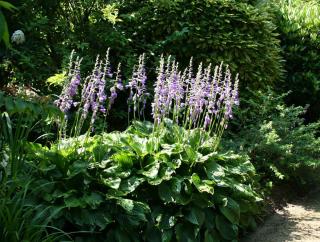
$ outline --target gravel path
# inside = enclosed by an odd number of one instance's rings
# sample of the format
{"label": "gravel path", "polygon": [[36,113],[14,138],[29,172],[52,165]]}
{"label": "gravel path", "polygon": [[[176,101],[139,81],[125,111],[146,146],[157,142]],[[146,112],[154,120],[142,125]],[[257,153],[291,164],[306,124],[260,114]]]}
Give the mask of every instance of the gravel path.
{"label": "gravel path", "polygon": [[309,197],[303,201],[288,204],[284,209],[278,211],[273,215],[253,234],[242,242],[291,242],[299,241],[308,242],[320,242],[320,191],[317,192],[312,194],[311,193]]}

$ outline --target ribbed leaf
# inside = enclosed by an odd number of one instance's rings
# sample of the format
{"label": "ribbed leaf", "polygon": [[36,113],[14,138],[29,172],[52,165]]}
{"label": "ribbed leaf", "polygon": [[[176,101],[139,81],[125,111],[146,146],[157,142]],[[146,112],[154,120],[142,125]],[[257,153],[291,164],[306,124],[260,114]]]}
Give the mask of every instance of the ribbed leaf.
{"label": "ribbed leaf", "polygon": [[208,178],[214,180],[216,182],[218,182],[222,180],[225,176],[225,169],[220,165],[217,162],[213,161],[209,161],[205,163],[205,170]]}
{"label": "ribbed leaf", "polygon": [[213,182],[208,180],[201,180],[199,176],[198,175],[194,173],[191,178],[192,182],[195,186],[199,192],[205,192],[211,194],[213,194],[214,193]]}
{"label": "ribbed leaf", "polygon": [[131,219],[133,219],[137,221],[138,222],[147,222],[147,220],[146,216],[151,213],[151,211],[148,205],[144,203],[140,202],[137,202],[129,199],[117,198],[117,204],[123,208],[125,210],[127,214],[131,216]]}
{"label": "ribbed leaf", "polygon": [[220,234],[224,239],[228,240],[232,240],[237,238],[238,234],[238,229],[237,225],[235,225],[229,222],[224,216],[219,214],[219,215],[216,216],[215,220],[216,224],[216,228],[217,228]]}
{"label": "ribbed leaf", "polygon": [[230,198],[226,198],[227,200],[226,204],[223,206],[220,205],[219,208],[221,212],[231,223],[239,225],[240,213],[240,209],[239,204],[232,199]]}
{"label": "ribbed leaf", "polygon": [[205,218],[205,216],[204,212],[199,208],[194,206],[190,208],[190,211],[185,217],[186,220],[195,225],[198,225],[200,228],[204,222]]}

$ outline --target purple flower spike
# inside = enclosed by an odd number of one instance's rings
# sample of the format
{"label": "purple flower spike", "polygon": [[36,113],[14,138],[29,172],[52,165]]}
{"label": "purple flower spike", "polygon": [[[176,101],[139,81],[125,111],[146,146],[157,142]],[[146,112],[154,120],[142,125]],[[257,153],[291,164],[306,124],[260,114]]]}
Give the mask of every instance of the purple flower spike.
{"label": "purple flower spike", "polygon": [[81,60],[78,56],[74,62],[73,59],[74,51],[72,51],[70,58],[69,69],[68,74],[66,79],[66,83],[58,99],[53,103],[58,107],[59,107],[62,112],[67,113],[74,105],[73,99],[76,95],[78,91],[78,88],[81,82],[80,67],[82,59]]}
{"label": "purple flower spike", "polygon": [[139,63],[137,67],[134,67],[132,77],[127,87],[130,88],[130,94],[128,100],[129,106],[131,102],[132,104],[133,102],[133,111],[135,112],[139,110],[138,116],[139,115],[143,115],[144,113],[145,105],[148,94],[146,91],[146,84],[147,78],[145,68],[145,54],[142,54],[139,58]]}

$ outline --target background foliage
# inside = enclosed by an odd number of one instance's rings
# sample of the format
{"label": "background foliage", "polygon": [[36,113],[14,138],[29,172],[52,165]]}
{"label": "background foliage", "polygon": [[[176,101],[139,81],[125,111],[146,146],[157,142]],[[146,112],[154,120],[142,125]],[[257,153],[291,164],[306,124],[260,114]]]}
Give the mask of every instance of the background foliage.
{"label": "background foliage", "polygon": [[[202,61],[217,64],[222,60],[231,66],[232,70],[240,72],[243,86],[259,88],[279,81],[282,76],[282,62],[279,51],[279,42],[271,16],[265,11],[255,7],[246,1],[219,0],[211,1],[120,1],[109,2],[98,0],[82,1],[44,1],[39,0],[19,2],[15,3],[20,10],[9,21],[10,29],[21,29],[25,32],[27,41],[24,45],[16,46],[6,56],[7,62],[1,66],[7,71],[3,75],[7,81],[11,79],[30,84],[46,93],[45,81],[48,77],[60,71],[71,49],[75,49],[83,56],[89,57],[84,63],[92,64],[94,55],[103,53],[110,46],[112,50],[112,54],[130,68],[133,64],[133,55],[145,52],[150,58],[149,62],[154,66],[154,56],[158,56],[162,53],[174,55],[185,66],[192,55],[197,62]],[[129,72],[124,77],[129,78]]]}
{"label": "background foliage", "polygon": [[309,121],[316,121],[320,116],[320,105],[319,101],[320,93],[320,59],[319,55],[320,51],[320,19],[320,2],[314,0],[308,1],[294,0],[296,1],[280,0],[272,0],[270,10],[276,13],[276,23],[280,36],[283,57],[286,61],[284,66],[286,73],[285,81],[281,86],[281,91],[293,90],[287,97],[287,103],[304,106],[307,104],[311,105],[307,113],[307,117]]}

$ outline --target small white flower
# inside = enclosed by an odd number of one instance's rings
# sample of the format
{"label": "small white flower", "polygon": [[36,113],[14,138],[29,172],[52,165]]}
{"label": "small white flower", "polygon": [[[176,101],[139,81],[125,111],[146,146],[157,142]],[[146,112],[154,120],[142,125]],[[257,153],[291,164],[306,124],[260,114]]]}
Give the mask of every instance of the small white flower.
{"label": "small white flower", "polygon": [[17,30],[12,34],[11,41],[14,43],[19,44],[23,44],[21,43],[25,42],[25,36],[23,32],[24,31],[18,30]]}

